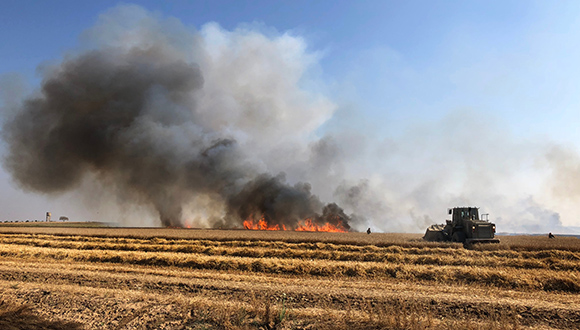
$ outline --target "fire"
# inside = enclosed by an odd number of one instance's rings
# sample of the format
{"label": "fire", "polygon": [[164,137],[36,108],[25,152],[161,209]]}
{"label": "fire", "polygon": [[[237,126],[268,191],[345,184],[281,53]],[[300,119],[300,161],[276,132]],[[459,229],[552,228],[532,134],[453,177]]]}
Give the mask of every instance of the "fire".
{"label": "fire", "polygon": [[245,229],[256,230],[277,230],[275,231],[283,230],[287,230],[285,226],[283,224],[281,230],[279,225],[270,226],[267,222],[263,216],[260,220],[256,223],[250,218],[242,223]]}
{"label": "fire", "polygon": [[[330,223],[326,223],[323,225],[318,225],[313,222],[309,217],[303,221],[299,222],[297,226],[294,230],[297,231],[325,232],[347,232],[348,230],[343,227],[341,222],[338,222],[338,225],[334,225]],[[255,221],[250,217],[242,223],[245,229],[254,230],[273,230],[277,231],[281,230],[285,231],[293,229],[287,229],[285,225],[269,225],[265,218],[263,217],[256,221]]]}
{"label": "fire", "polygon": [[294,230],[299,231],[306,231],[329,232],[347,232],[347,231],[342,225],[339,221],[339,225],[334,225],[330,223],[325,223],[324,225],[320,226],[314,223],[313,223],[312,219],[307,218],[309,219],[305,219],[303,224],[299,224],[298,227]]}

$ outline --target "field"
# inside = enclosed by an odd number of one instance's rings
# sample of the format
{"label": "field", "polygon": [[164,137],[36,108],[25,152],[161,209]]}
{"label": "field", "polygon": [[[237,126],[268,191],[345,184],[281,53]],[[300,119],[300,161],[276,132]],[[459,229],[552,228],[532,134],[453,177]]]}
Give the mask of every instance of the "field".
{"label": "field", "polygon": [[580,329],[580,239],[561,237],[515,236],[501,237],[502,244],[476,246],[466,250],[461,244],[423,242],[420,235],[404,234],[269,232],[238,230],[139,229],[60,227],[56,228],[0,226],[0,329],[15,329],[451,329]]}

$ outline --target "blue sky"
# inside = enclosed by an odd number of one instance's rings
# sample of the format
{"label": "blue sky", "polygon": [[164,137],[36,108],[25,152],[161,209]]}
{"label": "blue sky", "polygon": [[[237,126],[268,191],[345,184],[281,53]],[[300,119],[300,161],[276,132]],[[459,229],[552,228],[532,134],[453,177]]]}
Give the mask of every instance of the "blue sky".
{"label": "blue sky", "polygon": [[[267,35],[289,34],[304,39],[309,52],[319,56],[312,73],[320,89],[339,107],[334,117],[320,132],[331,131],[334,126],[345,126],[344,117],[352,127],[372,136],[377,146],[397,144],[411,136],[414,130],[444,130],[450,120],[459,117],[473,125],[469,134],[502,136],[487,144],[473,144],[483,149],[481,157],[503,155],[491,149],[503,142],[508,146],[504,154],[517,154],[522,148],[527,150],[520,165],[505,165],[514,168],[507,176],[519,175],[543,162],[533,155],[553,146],[566,151],[567,165],[548,164],[537,171],[546,174],[528,194],[523,187],[520,201],[534,195],[534,201],[557,213],[565,213],[553,196],[537,197],[532,191],[539,191],[548,183],[555,168],[575,169],[580,144],[580,117],[580,2],[574,1],[139,1],[132,2],[162,17],[174,17],[190,28],[201,29],[207,22],[215,22],[228,32],[247,24]],[[0,75],[19,73],[33,89],[40,83],[36,68],[46,61],[59,61],[66,53],[79,47],[79,36],[96,22],[99,15],[120,3],[115,1],[5,1],[0,1]],[[364,170],[390,174],[378,163]],[[442,143],[436,149],[455,148],[464,156],[463,147]],[[579,220],[562,216],[565,225],[580,226]],[[426,140],[411,146],[428,145],[429,135],[444,140],[437,133],[426,133]],[[399,154],[400,162],[412,161],[415,155]],[[7,173],[1,173],[7,190],[16,189],[7,181]],[[439,156],[434,155],[420,160],[427,162]],[[29,195],[19,192],[19,201]],[[418,167],[416,171],[425,172],[428,167]]]}
{"label": "blue sky", "polygon": [[[542,134],[557,134],[568,140],[579,138],[574,132],[564,133],[559,127],[572,121],[574,114],[570,108],[579,103],[575,85],[579,67],[575,59],[578,54],[578,2],[561,1],[317,1],[142,1],[137,3],[149,10],[181,20],[186,25],[198,28],[213,20],[229,31],[244,23],[257,23],[279,32],[289,31],[306,39],[310,49],[325,54],[320,63],[324,77],[329,82],[354,85],[353,97],[373,116],[396,120],[406,116],[425,116],[434,120],[450,107],[473,107],[518,121],[523,121],[523,125],[513,125],[517,134],[528,134],[529,128]],[[0,16],[2,27],[0,31],[0,72],[23,72],[28,79],[34,79],[36,67],[44,61],[58,59],[68,50],[77,47],[80,32],[93,25],[99,14],[116,5],[116,1],[80,2],[76,1],[3,1]],[[547,117],[545,112],[559,110],[561,118]]]}

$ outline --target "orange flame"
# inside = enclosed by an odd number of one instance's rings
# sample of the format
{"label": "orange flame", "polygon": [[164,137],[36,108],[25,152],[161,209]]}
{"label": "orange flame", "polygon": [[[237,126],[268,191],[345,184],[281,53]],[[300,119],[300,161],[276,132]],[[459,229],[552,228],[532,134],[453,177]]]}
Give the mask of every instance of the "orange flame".
{"label": "orange flame", "polygon": [[[281,230],[279,225],[270,226],[267,222],[263,216],[261,219],[260,218],[256,224],[251,218],[249,218],[243,222],[243,225],[245,229],[256,230],[277,230],[275,231]],[[282,230],[287,230],[285,226],[283,224],[282,226]]]}
{"label": "orange flame", "polygon": [[[324,232],[347,232],[348,230],[344,228],[340,222],[336,225],[331,224],[327,223],[323,225],[318,225],[313,222],[309,217],[302,222],[299,222],[297,226],[294,230],[297,231]],[[243,222],[244,228],[250,230],[270,230],[277,231],[281,230],[286,231],[292,229],[287,229],[285,225],[280,226],[279,224],[273,225],[269,225],[264,217],[260,218],[256,223],[250,216],[248,219]]]}
{"label": "orange flame", "polygon": [[294,230],[299,231],[305,231],[328,232],[347,232],[347,231],[342,225],[339,221],[339,225],[334,225],[330,223],[324,223],[326,224],[320,226],[312,222],[312,219],[308,218],[309,219],[305,219],[303,224],[299,224],[297,228]]}

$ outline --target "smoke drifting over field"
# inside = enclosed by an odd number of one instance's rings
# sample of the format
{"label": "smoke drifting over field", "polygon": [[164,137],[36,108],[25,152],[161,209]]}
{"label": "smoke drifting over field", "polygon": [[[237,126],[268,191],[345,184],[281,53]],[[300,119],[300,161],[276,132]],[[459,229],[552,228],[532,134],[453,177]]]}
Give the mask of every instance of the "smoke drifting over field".
{"label": "smoke drifting over field", "polygon": [[552,211],[561,201],[579,195],[576,176],[580,163],[574,152],[559,147],[519,142],[509,135],[509,128],[469,110],[451,112],[437,123],[415,120],[397,134],[373,138],[371,125],[342,117],[346,112],[317,89],[322,83],[310,75],[317,70],[318,54],[309,52],[303,39],[289,34],[263,32],[257,26],[242,26],[230,32],[211,22],[197,31],[182,25],[178,20],[151,14],[139,6],[123,5],[102,14],[96,25],[82,35],[82,49],[66,55],[60,63],[42,66],[41,90],[23,97],[21,85],[0,81],[4,123],[1,133],[7,147],[4,164],[15,182],[26,190],[54,196],[75,192],[75,200],[99,214],[99,220],[119,220],[128,225],[149,225],[239,227],[245,219],[264,217],[272,223],[292,227],[307,216],[319,222],[342,223],[347,229],[364,230],[369,226],[378,231],[422,231],[431,223],[444,221],[446,207],[479,205],[497,223],[499,231],[556,231],[563,228],[559,213]]}
{"label": "smoke drifting over field", "polygon": [[[211,225],[239,226],[244,219],[260,214],[270,222],[284,224],[290,229],[301,219],[340,218],[348,229],[348,218],[339,207],[327,207],[313,194],[308,183],[288,184],[283,174],[273,173],[263,162],[273,148],[283,154],[331,114],[333,106],[322,97],[304,92],[297,85],[308,58],[299,39],[284,35],[274,40],[249,31],[228,34],[216,26],[208,26],[204,36],[187,30],[172,20],[159,20],[137,7],[119,7],[103,16],[99,24],[86,35],[110,36],[95,43],[93,48],[71,56],[45,73],[40,94],[26,99],[12,120],[6,121],[2,134],[10,149],[5,164],[17,182],[26,189],[47,194],[56,194],[79,188],[85,178],[91,176],[117,194],[121,202],[152,206],[163,225],[181,226],[185,224],[184,208],[202,195],[214,201],[215,210],[211,210]],[[119,27],[127,16],[134,20],[130,27]],[[225,44],[208,44],[217,40]]]}

